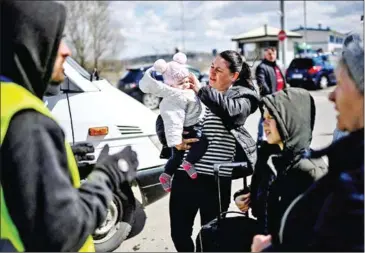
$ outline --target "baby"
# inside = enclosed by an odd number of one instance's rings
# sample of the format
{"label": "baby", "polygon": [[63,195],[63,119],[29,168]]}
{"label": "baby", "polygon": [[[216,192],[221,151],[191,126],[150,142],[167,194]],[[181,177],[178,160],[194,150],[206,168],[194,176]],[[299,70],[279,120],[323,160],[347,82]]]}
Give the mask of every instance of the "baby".
{"label": "baby", "polygon": [[[197,173],[193,165],[205,154],[208,145],[208,141],[202,133],[201,116],[203,116],[203,107],[199,99],[190,88],[189,72],[185,66],[187,59],[186,55],[182,53],[178,53],[173,56],[173,61],[167,63],[162,59],[157,60],[152,67],[146,71],[139,84],[139,88],[145,93],[150,93],[156,96],[163,98],[160,104],[160,113],[164,124],[167,146],[172,149],[172,155],[165,165],[165,171],[161,175],[159,179],[165,191],[169,192],[171,189],[171,181],[173,175],[182,163],[182,167],[188,174],[193,179],[197,178]],[[182,138],[198,138],[199,141],[191,144],[191,147],[184,160],[185,151],[176,149],[176,146],[183,143]],[[162,73],[164,82],[157,81],[150,75],[153,70]]]}

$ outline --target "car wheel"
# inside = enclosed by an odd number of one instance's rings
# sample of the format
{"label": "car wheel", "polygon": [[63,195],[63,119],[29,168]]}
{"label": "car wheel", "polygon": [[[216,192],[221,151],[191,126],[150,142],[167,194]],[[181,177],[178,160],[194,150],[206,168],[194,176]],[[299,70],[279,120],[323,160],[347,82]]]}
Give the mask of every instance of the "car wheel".
{"label": "car wheel", "polygon": [[144,94],[142,99],[142,103],[148,108],[152,110],[157,109],[160,103],[160,98],[155,96],[151,94]]}
{"label": "car wheel", "polygon": [[137,200],[136,201],[136,208],[134,212],[134,222],[131,230],[127,237],[127,239],[129,239],[139,234],[143,229],[145,225],[147,217],[142,204]]}
{"label": "car wheel", "polygon": [[109,208],[105,221],[94,231],[93,238],[96,252],[110,252],[118,248],[122,243],[126,239],[130,233],[135,219],[134,214],[134,209],[132,204],[126,203],[118,196],[114,194],[114,198]]}
{"label": "car wheel", "polygon": [[323,77],[322,75],[319,81],[319,88],[324,89],[328,87],[329,82],[328,77],[323,75]]}

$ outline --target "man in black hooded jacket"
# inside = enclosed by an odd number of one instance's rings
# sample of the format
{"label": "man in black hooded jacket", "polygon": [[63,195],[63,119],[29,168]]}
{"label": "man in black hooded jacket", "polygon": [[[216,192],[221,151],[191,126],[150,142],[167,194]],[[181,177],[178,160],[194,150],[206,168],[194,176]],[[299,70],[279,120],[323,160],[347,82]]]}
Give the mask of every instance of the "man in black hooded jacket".
{"label": "man in black hooded jacket", "polygon": [[[102,150],[94,170],[89,176],[87,181],[78,188],[79,182],[77,167],[69,145],[65,140],[65,134],[44,106],[41,99],[47,88],[49,81],[60,83],[64,79],[63,64],[70,51],[62,40],[66,16],[65,6],[52,1],[34,2],[3,0],[1,4],[1,151],[1,226],[0,251],[77,251],[87,244],[86,250],[90,251],[94,249],[90,236],[105,219],[108,207],[112,200],[114,192],[128,189],[128,182],[134,178],[138,164],[136,153],[129,147],[114,155],[108,155],[108,146]],[[123,171],[119,165],[123,164]],[[29,108],[21,105],[26,104]]]}

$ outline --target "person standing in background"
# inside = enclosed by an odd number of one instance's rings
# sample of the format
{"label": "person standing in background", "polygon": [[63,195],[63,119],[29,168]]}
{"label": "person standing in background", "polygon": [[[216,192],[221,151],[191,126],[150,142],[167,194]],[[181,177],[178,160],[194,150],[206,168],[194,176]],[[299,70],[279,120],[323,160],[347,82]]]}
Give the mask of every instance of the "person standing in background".
{"label": "person standing in background", "polygon": [[[282,90],[286,88],[285,76],[283,74],[276,61],[277,59],[277,51],[275,47],[268,47],[265,49],[264,58],[262,61],[257,67],[255,72],[257,84],[259,88],[261,97],[274,93],[274,92]],[[260,144],[263,139],[263,118],[261,115],[258,128],[258,132],[257,143]]]}

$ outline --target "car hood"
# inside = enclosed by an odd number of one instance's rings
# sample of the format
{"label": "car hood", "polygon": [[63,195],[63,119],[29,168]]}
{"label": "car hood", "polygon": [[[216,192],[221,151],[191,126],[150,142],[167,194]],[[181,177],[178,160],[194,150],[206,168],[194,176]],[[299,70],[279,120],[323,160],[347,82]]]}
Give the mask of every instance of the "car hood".
{"label": "car hood", "polygon": [[137,126],[141,129],[143,133],[149,135],[156,134],[155,129],[155,124],[157,117],[157,115],[138,101],[119,90],[111,85],[106,81],[101,80],[93,83],[100,89],[100,92],[87,92],[78,95],[82,95],[87,96],[87,100],[91,102],[88,106],[90,112],[100,112],[93,114],[93,118],[97,116],[98,120],[121,126]]}

